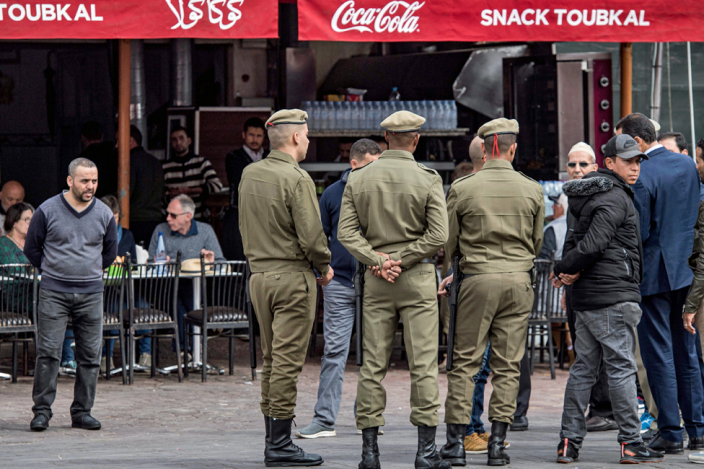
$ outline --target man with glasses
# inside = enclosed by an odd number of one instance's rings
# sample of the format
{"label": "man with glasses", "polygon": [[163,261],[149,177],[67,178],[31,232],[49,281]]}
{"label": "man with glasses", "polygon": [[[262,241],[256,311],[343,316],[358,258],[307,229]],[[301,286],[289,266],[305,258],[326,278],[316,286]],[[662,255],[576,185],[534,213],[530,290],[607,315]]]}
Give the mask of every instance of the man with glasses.
{"label": "man with glasses", "polygon": [[587,174],[598,169],[598,165],[596,163],[596,159],[594,151],[589,145],[583,142],[579,142],[572,147],[568,155],[568,161],[566,165],[566,169],[568,174],[569,180],[581,179]]}
{"label": "man with glasses", "polygon": [[[205,255],[205,262],[225,261],[219,242],[211,226],[193,219],[196,211],[196,206],[193,200],[185,194],[176,196],[169,204],[167,208],[167,222],[158,225],[152,235],[148,251],[150,260],[155,258],[159,234],[163,233],[165,251],[169,260],[175,258],[180,250],[183,260],[192,259],[199,259],[201,252]],[[184,324],[183,317],[193,305],[193,299],[192,282],[187,279],[179,282],[178,297],[178,317],[180,346],[184,347]],[[186,364],[190,359],[186,356],[184,360]]]}

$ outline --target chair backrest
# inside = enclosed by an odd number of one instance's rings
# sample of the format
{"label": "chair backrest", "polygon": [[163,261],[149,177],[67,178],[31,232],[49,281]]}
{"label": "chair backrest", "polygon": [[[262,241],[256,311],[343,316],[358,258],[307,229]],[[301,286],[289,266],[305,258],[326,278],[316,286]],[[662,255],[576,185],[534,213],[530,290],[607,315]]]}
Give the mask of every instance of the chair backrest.
{"label": "chair backrest", "polygon": [[178,284],[181,264],[181,252],[179,251],[175,260],[161,264],[150,263],[144,264],[133,264],[128,261],[127,277],[128,287],[128,301],[130,316],[130,327],[135,323],[144,324],[155,322],[175,321],[177,313]]}
{"label": "chair backrest", "polygon": [[0,330],[6,329],[19,330],[32,330],[36,322],[36,309],[38,280],[35,268],[30,264],[8,264],[0,266]]}
{"label": "chair backrest", "polygon": [[[248,320],[246,304],[247,274],[247,261],[232,261],[205,263],[203,254],[201,257],[201,308],[205,311],[212,307],[216,313],[211,315],[215,322],[244,322]],[[208,315],[204,314],[204,318],[208,320]]]}
{"label": "chair backrest", "polygon": [[555,302],[555,290],[549,278],[554,266],[554,262],[550,260],[536,259],[534,263],[537,272],[534,293],[534,304],[528,320],[535,321],[546,321],[550,317],[555,306],[559,307],[559,295]]}
{"label": "chair backrest", "polygon": [[124,263],[115,263],[103,272],[104,294],[104,308],[103,319],[104,325],[117,325],[122,324],[123,311],[126,304],[127,296],[125,287],[127,283],[127,272],[129,261],[129,252]]}

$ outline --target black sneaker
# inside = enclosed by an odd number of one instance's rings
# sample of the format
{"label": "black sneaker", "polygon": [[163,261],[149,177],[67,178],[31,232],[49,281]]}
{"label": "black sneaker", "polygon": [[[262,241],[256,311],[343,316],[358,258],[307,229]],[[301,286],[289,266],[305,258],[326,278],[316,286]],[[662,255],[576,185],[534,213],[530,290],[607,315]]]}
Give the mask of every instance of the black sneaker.
{"label": "black sneaker", "polygon": [[558,450],[557,463],[567,464],[572,463],[578,460],[578,453],[579,451],[574,442],[568,439],[569,438],[564,438],[559,444],[557,450]]}
{"label": "black sneaker", "polygon": [[665,457],[663,453],[656,452],[649,449],[642,443],[622,443],[621,448],[621,455],[620,464],[630,464],[663,462]]}

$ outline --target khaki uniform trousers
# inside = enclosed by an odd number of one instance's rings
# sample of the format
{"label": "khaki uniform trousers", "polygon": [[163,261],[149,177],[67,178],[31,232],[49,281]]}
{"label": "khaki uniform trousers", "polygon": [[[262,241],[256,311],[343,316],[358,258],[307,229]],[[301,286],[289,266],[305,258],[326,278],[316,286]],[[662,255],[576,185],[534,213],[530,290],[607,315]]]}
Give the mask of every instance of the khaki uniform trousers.
{"label": "khaki uniform trousers", "polygon": [[399,318],[402,320],[405,345],[411,376],[411,413],[410,420],[413,425],[435,427],[439,424],[438,412],[440,401],[438,386],[438,329],[439,325],[437,297],[437,274],[433,264],[418,264],[400,274],[393,285],[366,272],[363,305],[363,363],[358,378],[356,423],[358,429],[383,426],[385,422],[383,416],[386,405],[386,392],[381,382],[386,375]]}
{"label": "khaki uniform trousers", "polygon": [[314,272],[266,272],[252,274],[250,280],[250,289],[252,302],[261,331],[261,343],[263,354],[263,367],[261,383],[261,411],[265,416],[284,420],[293,418],[296,402],[298,377],[304,364],[315,314],[317,290]]}
{"label": "khaki uniform trousers", "polygon": [[525,350],[529,315],[534,301],[534,293],[528,272],[516,272],[513,273],[466,275],[459,291],[454,354],[453,370],[448,372],[448,394],[445,406],[445,423],[450,424],[469,424],[471,420],[474,385],[473,377],[480,371],[488,340],[491,345],[491,355],[489,366],[494,374],[492,381],[493,390],[489,406],[489,420],[509,423],[513,422],[519,385],[520,366]]}

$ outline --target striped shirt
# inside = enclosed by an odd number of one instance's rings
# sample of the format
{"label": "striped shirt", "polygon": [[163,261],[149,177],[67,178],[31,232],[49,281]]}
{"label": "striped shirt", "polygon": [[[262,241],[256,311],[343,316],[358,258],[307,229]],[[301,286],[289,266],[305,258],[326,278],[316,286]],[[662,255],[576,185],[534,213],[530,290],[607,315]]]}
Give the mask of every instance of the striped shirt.
{"label": "striped shirt", "polygon": [[194,188],[201,187],[204,191],[200,194],[190,196],[194,201],[196,208],[195,218],[201,219],[205,210],[203,203],[204,198],[209,194],[220,192],[223,188],[222,184],[208,159],[189,153],[183,157],[175,156],[162,164],[166,189],[177,188]]}

